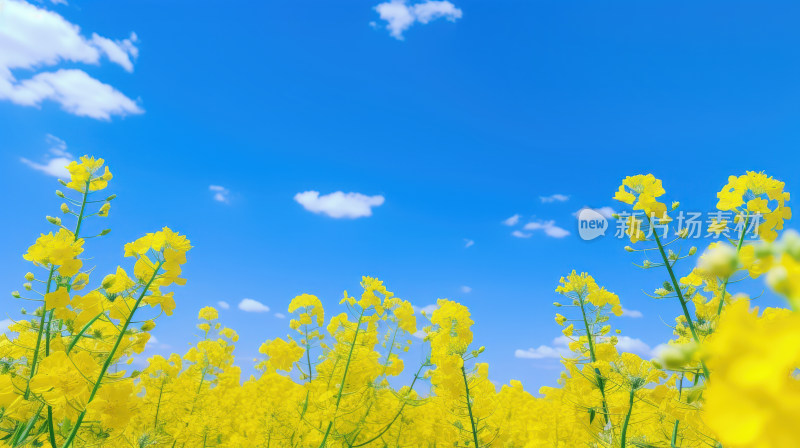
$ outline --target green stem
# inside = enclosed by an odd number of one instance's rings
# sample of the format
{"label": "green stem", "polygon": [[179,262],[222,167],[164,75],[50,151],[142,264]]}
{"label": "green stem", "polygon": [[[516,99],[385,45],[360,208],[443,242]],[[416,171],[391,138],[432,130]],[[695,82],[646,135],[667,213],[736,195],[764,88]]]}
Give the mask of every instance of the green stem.
{"label": "green stem", "polygon": [[[334,420],[338,410],[343,391],[346,381],[346,379],[355,345],[357,341],[357,337],[360,329],[360,324],[363,318],[365,309],[362,309],[358,319],[354,336],[352,341],[344,371],[341,385],[338,392],[334,413]],[[333,424],[333,418],[327,427],[323,440],[320,445],[320,447],[326,446],[326,442]]]}
{"label": "green stem", "polygon": [[[578,295],[579,301],[588,341],[590,354],[590,359],[592,363],[596,363],[596,357],[594,349],[593,336],[586,316],[584,299],[582,295]],[[605,383],[600,371],[596,366],[594,369],[599,389],[601,393],[604,418],[604,422],[607,426],[609,422],[609,412],[605,392]]]}
{"label": "green stem", "polygon": [[[368,444],[380,438],[384,433],[388,431],[397,419],[401,414],[407,404],[407,401],[404,401],[402,405],[394,417],[376,436],[369,440],[360,444],[356,445],[350,445],[354,448],[363,446]],[[420,367],[416,373],[414,379],[411,383],[409,393],[412,391],[416,382],[419,378],[419,375],[424,367],[428,364],[424,362]]]}
{"label": "green stem", "polygon": [[[38,357],[41,344],[42,336],[44,332],[45,320],[47,313],[46,306],[46,300],[42,307],[42,313],[40,321],[40,327],[38,331],[37,339],[28,378],[26,390],[24,397],[27,400],[30,394],[30,382],[35,374],[39,356]],[[46,294],[50,292],[55,266],[51,265],[46,286]]]}
{"label": "green stem", "polygon": [[163,380],[161,386],[158,399],[154,422],[154,431],[157,430],[160,407],[164,387],[166,383],[166,380]]}
{"label": "green stem", "polygon": [[101,312],[84,325],[78,333],[74,335],[72,339],[66,349],[67,353],[69,353],[83,335],[99,317],[103,316],[105,312]]}
{"label": "green stem", "polygon": [[83,194],[82,202],[76,225],[76,229],[74,233],[74,240],[77,241],[79,237],[79,234],[84,216],[86,206],[91,182],[91,179],[87,180]]}
{"label": "green stem", "polygon": [[[718,317],[720,316],[724,305],[725,296],[727,291],[727,286],[730,280],[730,276],[725,279],[723,284],[720,299],[716,315]],[[745,234],[750,220],[749,215],[745,222],[744,227],[745,230],[741,233],[737,246],[736,252],[737,256],[740,252],[741,248],[743,244]]]}
{"label": "green stem", "polygon": [[[121,329],[119,334],[111,351],[105,361],[102,367],[97,380],[94,386],[86,403],[87,407],[92,401],[99,389],[103,378],[106,373],[132,319],[140,304],[156,277],[163,262],[159,262],[155,268],[152,276],[143,289]],[[85,408],[80,414],[75,423],[72,430],[69,435],[62,448],[69,448],[74,439],[86,414]]]}
{"label": "green stem", "polygon": [[629,406],[624,422],[621,433],[621,448],[625,448],[626,444],[626,439],[627,431],[630,419],[634,402],[635,391],[634,391],[633,387],[630,392],[629,399]]}
{"label": "green stem", "polygon": [[[681,289],[665,251],[657,232],[653,232],[657,244],[664,263],[667,269],[674,289],[677,295],[693,339],[699,344],[700,340],[697,334],[694,323],[689,311]],[[701,365],[706,378],[710,377],[709,372],[704,361],[701,360]],[[651,222],[649,216],[647,222]]]}
{"label": "green stem", "polygon": [[466,404],[467,404],[469,418],[470,420],[473,438],[475,448],[478,448],[479,446],[477,430],[473,416],[472,407],[468,383],[465,370],[463,364],[461,369],[465,387]]}
{"label": "green stem", "polygon": [[[671,441],[671,448],[677,448],[677,438],[680,420],[676,419],[673,427],[673,431]],[[679,382],[679,393],[678,400],[680,401],[682,394],[683,383],[685,375],[685,373],[681,373],[681,378]]]}
{"label": "green stem", "polygon": [[[306,357],[308,369],[308,374],[307,383],[313,380],[311,363],[310,356],[310,351],[311,347],[310,342],[308,335],[308,327],[307,323],[304,327],[304,332],[306,351]],[[306,312],[308,312],[308,307],[306,307]]]}
{"label": "green stem", "polygon": [[676,445],[679,426],[680,421],[676,420],[673,428],[673,432],[672,434],[670,447],[673,448],[678,448],[677,443]]}

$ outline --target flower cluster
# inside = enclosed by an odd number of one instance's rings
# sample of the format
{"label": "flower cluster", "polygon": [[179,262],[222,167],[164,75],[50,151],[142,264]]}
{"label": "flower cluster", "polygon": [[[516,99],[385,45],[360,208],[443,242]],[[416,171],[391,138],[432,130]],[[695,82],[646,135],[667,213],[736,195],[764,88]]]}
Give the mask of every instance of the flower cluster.
{"label": "flower cluster", "polygon": [[[530,394],[518,380],[500,386],[491,381],[489,364],[478,361],[486,349],[474,343],[473,316],[463,304],[440,298],[433,313],[418,312],[377,278],[363,276],[358,295],[343,293],[338,314],[326,314],[320,298],[304,293],[289,301],[289,334],[263,342],[254,361],[257,374],[244,379],[233,355],[239,334],[222,322],[216,308],[204,307],[198,312],[197,341],[185,353],[151,357],[140,371],[128,366],[144,351],[159,316],[173,314],[176,304],[171,287],[183,285],[182,269],[192,245],[186,237],[166,227],[125,245],[124,254],[133,266],[117,266],[96,283],[85,254],[87,217],[108,217],[112,196],[98,200],[89,197],[106,188],[111,176],[102,159],[84,157],[68,167],[72,178],[61,183],[81,194],[76,200],[58,191],[64,213],[75,218],[74,226],[65,226],[59,218],[47,218],[58,230],[40,236],[23,257],[36,268],[25,275],[24,292],[11,295],[38,304],[33,312],[24,311],[0,339],[0,445],[11,447],[328,447],[715,447],[790,447],[800,442],[800,377],[800,235],[790,230],[776,237],[790,215],[784,184],[758,172],[732,178],[718,195],[720,211],[764,213],[767,223],[759,241],[713,241],[689,268],[679,272],[679,263],[698,254],[698,248],[682,249],[686,235],[663,241],[659,234],[629,233],[645,269],[661,269],[665,279],[650,296],[676,302],[674,336],[652,361],[627,352],[613,320],[624,312],[619,296],[600,285],[590,274],[573,271],[561,279],[554,292],[562,296],[555,319],[567,344],[558,385]],[[666,205],[656,199],[666,194],[661,181],[649,174],[627,177],[614,197],[646,213],[640,224],[648,227],[670,221]],[[787,299],[790,308],[753,308],[748,296],[728,291],[741,280],[763,277],[771,290]],[[416,361],[407,355],[415,336],[424,346],[424,358]]]}

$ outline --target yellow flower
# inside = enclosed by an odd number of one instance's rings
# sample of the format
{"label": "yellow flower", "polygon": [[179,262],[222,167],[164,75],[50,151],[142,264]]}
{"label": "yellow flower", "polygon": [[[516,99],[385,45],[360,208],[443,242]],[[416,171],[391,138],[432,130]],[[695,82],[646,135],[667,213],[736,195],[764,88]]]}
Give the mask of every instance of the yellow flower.
{"label": "yellow flower", "polygon": [[[784,220],[791,218],[791,209],[784,204],[790,199],[790,194],[784,191],[784,183],[776,180],[762,172],[747,171],[745,175],[729,177],[728,182],[717,195],[718,199],[717,208],[724,211],[734,211],[741,214],[750,215],[758,214],[762,215],[758,226],[758,235],[766,241],[773,241],[777,236],[776,230],[783,229]],[[757,218],[751,217],[751,221]]]}
{"label": "yellow flower", "polygon": [[206,306],[199,311],[198,318],[203,320],[210,321],[218,319],[218,313],[216,309],[210,306]]}
{"label": "yellow flower", "polygon": [[293,364],[298,361],[304,352],[303,348],[292,342],[287,342],[280,338],[263,343],[259,349],[259,352],[269,357],[267,364],[269,368],[288,372],[292,370]]}
{"label": "yellow flower", "polygon": [[760,317],[757,309],[750,311],[748,301],[742,300],[727,307],[717,330],[701,349],[713,376],[707,387],[704,419],[715,432],[721,443],[727,447],[767,447],[792,446],[800,437],[800,428],[796,423],[800,418],[800,380],[794,374],[800,362],[800,315],[783,310],[766,309]]}
{"label": "yellow flower", "polygon": [[95,159],[94,157],[82,156],[80,162],[74,161],[67,165],[67,169],[70,173],[71,179],[66,187],[82,192],[86,190],[88,184],[88,191],[97,191],[106,188],[108,181],[113,177],[106,165],[103,175],[98,175],[98,173],[103,166],[104,162],[102,158]]}

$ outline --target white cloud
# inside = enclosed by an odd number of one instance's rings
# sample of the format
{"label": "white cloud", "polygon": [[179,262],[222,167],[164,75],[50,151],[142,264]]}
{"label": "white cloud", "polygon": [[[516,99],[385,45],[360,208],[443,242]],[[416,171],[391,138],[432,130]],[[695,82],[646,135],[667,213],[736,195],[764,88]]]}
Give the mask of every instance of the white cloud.
{"label": "white cloud", "polygon": [[503,221],[502,223],[507,226],[512,226],[517,225],[522,215],[516,214],[512,216]]}
{"label": "white cloud", "polygon": [[568,200],[569,196],[568,195],[560,194],[552,194],[554,195],[546,196],[540,196],[540,199],[542,203],[564,202]]}
{"label": "white cloud", "polygon": [[516,358],[527,359],[543,359],[552,358],[559,359],[563,357],[568,357],[575,354],[567,348],[570,341],[567,337],[562,335],[554,339],[551,346],[545,345],[541,345],[535,348],[521,349],[517,349],[514,354]]}
{"label": "white cloud", "polygon": [[518,238],[529,238],[533,235],[530,233],[526,233],[519,230],[515,230],[511,232],[511,235]]}
{"label": "white cloud", "polygon": [[213,194],[213,200],[224,203],[228,203],[229,199],[230,191],[226,188],[222,186],[216,185],[209,185],[209,189]]}
{"label": "white cloud", "polygon": [[277,318],[281,319],[285,319],[287,317],[282,313],[276,313],[273,315]]}
{"label": "white cloud", "polygon": [[524,227],[525,230],[541,230],[548,236],[554,238],[562,238],[569,235],[570,232],[556,225],[554,221],[541,221],[531,222],[527,223]]}
{"label": "white cloud", "polygon": [[315,191],[306,191],[295,195],[294,200],[303,206],[307,210],[319,214],[325,214],[333,218],[351,218],[368,217],[372,215],[372,207],[376,207],[382,205],[385,200],[382,195],[368,196],[355,192],[345,193],[339,191],[320,196],[319,192]]}
{"label": "white cloud", "polygon": [[618,336],[618,342],[616,346],[618,351],[625,352],[633,353],[646,356],[651,356],[653,352],[648,344],[639,339],[626,336]]}
{"label": "white cloud", "polygon": [[468,239],[464,239],[465,243],[465,248],[468,248],[474,245],[475,244],[474,240]]}
{"label": "white cloud", "polygon": [[414,336],[416,338],[420,339],[424,339],[426,336],[426,334],[424,330],[420,329],[411,335]]}
{"label": "white cloud", "polygon": [[460,291],[461,289],[461,292],[466,294],[471,292],[472,290],[472,288],[468,286],[461,286]]}
{"label": "white cloud", "polygon": [[399,40],[404,40],[403,33],[416,22],[426,24],[438,18],[444,18],[450,22],[454,22],[462,17],[463,12],[452,3],[448,1],[427,0],[416,4],[410,5],[404,0],[392,0],[379,4],[375,8],[381,19],[387,22],[386,28],[392,36]]}
{"label": "white cloud", "polygon": [[25,158],[20,158],[21,162],[36,170],[43,172],[51,176],[68,179],[70,175],[66,167],[74,158],[67,150],[67,146],[65,142],[59,138],[49,134],[46,137],[46,141],[50,147],[47,154],[44,157],[42,163],[38,163]]}
{"label": "white cloud", "polygon": [[219,308],[226,310],[230,309],[230,305],[228,302],[224,301],[218,301],[217,304]]}
{"label": "white cloud", "polygon": [[155,336],[151,334],[145,346],[145,348],[152,352],[153,349],[157,349],[166,350],[171,348],[171,345],[161,343]]}
{"label": "white cloud", "polygon": [[425,314],[429,316],[437,309],[438,309],[438,305],[436,304],[430,304],[423,307],[421,307],[413,306],[414,311],[418,313],[424,312]]}
{"label": "white cloud", "polygon": [[[138,104],[111,86],[92,77],[82,70],[73,68],[53,71],[40,71],[43,67],[54,66],[64,62],[98,65],[103,55],[129,72],[133,70],[133,61],[138,53],[135,34],[124,40],[114,41],[94,33],[91,39],[83,37],[78,26],[71,23],[56,13],[20,0],[3,1],[0,20],[0,98],[25,106],[38,106],[45,100],[56,101],[67,112],[96,119],[109,120],[111,116],[144,113]],[[27,80],[18,80],[11,71],[15,70],[39,71]]]}
{"label": "white cloud", "polygon": [[9,329],[7,328],[14,323],[11,319],[2,319],[4,320],[0,320],[0,333],[4,333]]}
{"label": "white cloud", "polygon": [[16,104],[30,106],[37,106],[44,100],[48,99],[58,102],[64,110],[75,115],[89,117],[102,120],[109,120],[114,115],[138,114],[143,112],[136,103],[109,85],[103,83],[91,77],[85,71],[74,69],[61,69],[54,72],[42,72],[29,79],[13,84],[0,76],[0,99],[8,99]]}
{"label": "white cloud", "polygon": [[238,308],[243,311],[248,312],[267,312],[270,310],[269,307],[258,301],[249,298],[245,298],[238,304]]}
{"label": "white cloud", "polygon": [[622,315],[623,317],[636,318],[641,318],[643,317],[643,313],[639,311],[635,310],[631,310],[624,308],[622,310]]}
{"label": "white cloud", "polygon": [[588,208],[597,212],[605,218],[608,219],[612,219],[614,213],[616,213],[614,209],[608,206],[598,208],[594,208],[585,206],[573,214],[573,216],[577,217],[581,210]]}

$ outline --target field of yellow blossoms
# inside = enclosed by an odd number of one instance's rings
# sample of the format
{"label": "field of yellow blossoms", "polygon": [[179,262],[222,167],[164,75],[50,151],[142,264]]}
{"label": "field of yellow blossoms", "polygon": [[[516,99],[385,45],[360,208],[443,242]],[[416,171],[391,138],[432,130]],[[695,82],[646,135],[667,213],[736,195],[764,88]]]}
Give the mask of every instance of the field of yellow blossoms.
{"label": "field of yellow blossoms", "polygon": [[[442,298],[432,315],[416,314],[410,303],[395,296],[379,279],[364,277],[357,295],[344,294],[338,310],[324,310],[318,297],[302,293],[287,305],[293,315],[289,336],[264,342],[257,375],[243,379],[232,357],[237,332],[220,324],[215,308],[201,309],[198,328],[203,339],[185,353],[151,357],[143,371],[131,369],[132,355],[143,352],[152,329],[170,316],[177,305],[171,288],[185,284],[180,271],[192,246],[188,237],[166,227],[126,244],[121,267],[90,266],[89,249],[97,251],[106,232],[88,236],[82,229],[86,220],[108,217],[114,195],[105,191],[113,176],[102,159],[83,157],[67,166],[72,178],[61,182],[67,192],[57,191],[65,218],[47,217],[54,230],[37,238],[23,256],[32,266],[20,291],[12,294],[28,307],[0,338],[0,445],[11,447],[579,447],[800,447],[800,235],[782,228],[791,215],[784,183],[753,171],[721,181],[717,209],[736,215],[734,222],[715,222],[713,228],[720,233],[757,213],[759,240],[721,238],[706,248],[688,247],[685,232],[669,238],[649,230],[671,220],[680,203],[664,203],[662,182],[649,174],[626,177],[613,197],[633,211],[645,212],[628,218],[629,250],[643,268],[661,270],[665,283],[647,286],[656,298],[675,303],[674,337],[658,359],[650,360],[618,351],[614,319],[622,313],[620,298],[587,273],[572,272],[554,281],[558,322],[573,354],[564,358],[559,387],[540,389],[514,381],[500,386],[488,380],[490,366],[479,361],[484,350],[471,332],[473,317],[465,306]],[[744,280],[761,282],[786,299],[786,308],[757,309],[737,289]],[[402,358],[411,343],[409,335],[421,328],[427,335],[422,343],[429,356],[422,365],[407,365]],[[407,369],[415,373],[410,383],[395,389],[388,380]]]}

